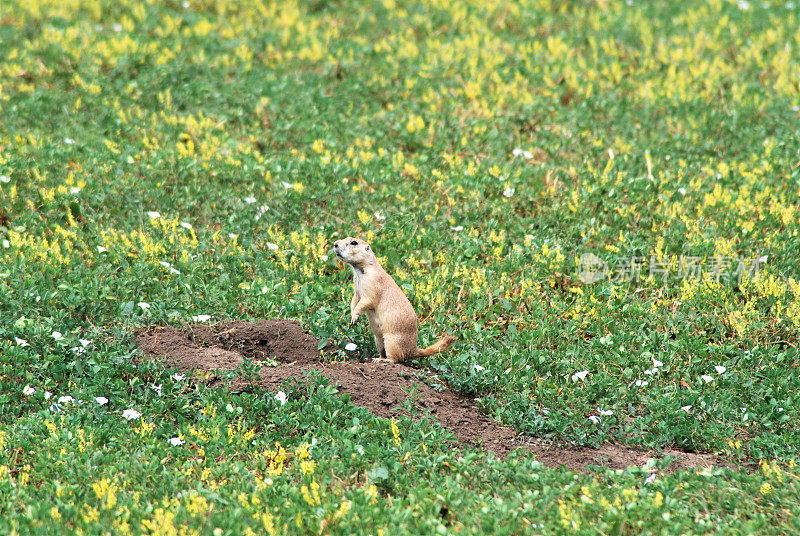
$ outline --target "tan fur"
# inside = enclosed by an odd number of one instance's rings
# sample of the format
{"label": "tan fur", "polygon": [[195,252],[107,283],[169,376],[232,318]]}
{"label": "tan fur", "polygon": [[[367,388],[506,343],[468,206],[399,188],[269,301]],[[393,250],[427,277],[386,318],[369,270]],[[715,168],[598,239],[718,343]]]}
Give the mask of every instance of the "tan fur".
{"label": "tan fur", "polygon": [[334,243],[334,249],[337,256],[352,267],[354,279],[354,293],[351,303],[351,326],[356,323],[361,314],[366,313],[380,356],[396,363],[411,358],[428,356],[447,350],[457,338],[453,336],[444,336],[432,345],[422,350],[417,345],[418,328],[416,315],[410,302],[401,289],[379,264],[370,246],[362,240],[348,237]]}

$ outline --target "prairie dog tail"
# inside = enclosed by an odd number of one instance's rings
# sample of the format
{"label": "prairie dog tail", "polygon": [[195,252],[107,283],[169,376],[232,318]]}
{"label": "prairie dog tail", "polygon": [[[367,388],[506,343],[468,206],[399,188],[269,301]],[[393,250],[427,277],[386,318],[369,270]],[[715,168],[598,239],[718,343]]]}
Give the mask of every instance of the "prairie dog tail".
{"label": "prairie dog tail", "polygon": [[451,335],[447,335],[442,337],[435,343],[423,349],[417,348],[417,357],[427,357],[445,351],[452,346],[452,345],[457,339],[457,337]]}

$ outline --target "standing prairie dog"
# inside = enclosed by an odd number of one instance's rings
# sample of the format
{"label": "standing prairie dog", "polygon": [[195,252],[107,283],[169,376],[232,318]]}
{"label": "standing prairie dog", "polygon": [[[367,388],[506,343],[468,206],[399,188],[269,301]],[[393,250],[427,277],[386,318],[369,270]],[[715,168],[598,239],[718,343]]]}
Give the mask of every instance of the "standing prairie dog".
{"label": "standing prairie dog", "polygon": [[366,312],[380,357],[396,363],[407,359],[428,356],[447,350],[457,338],[453,336],[445,336],[429,347],[421,350],[417,345],[418,326],[416,314],[409,300],[392,278],[380,265],[373,251],[367,243],[359,239],[348,237],[334,242],[334,250],[337,256],[352,267],[354,278],[354,293],[351,303],[351,325],[355,324],[362,313]]}

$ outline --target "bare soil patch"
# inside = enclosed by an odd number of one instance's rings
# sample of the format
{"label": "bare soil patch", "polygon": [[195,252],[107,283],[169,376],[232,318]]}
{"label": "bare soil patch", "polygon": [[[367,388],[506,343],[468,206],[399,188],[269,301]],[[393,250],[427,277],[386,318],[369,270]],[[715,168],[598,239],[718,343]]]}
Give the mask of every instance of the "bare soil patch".
{"label": "bare soil patch", "polygon": [[[621,445],[604,445],[598,449],[561,447],[520,434],[510,427],[502,425],[481,413],[473,400],[444,389],[430,387],[441,383],[424,371],[398,364],[349,361],[322,363],[317,339],[303,330],[298,322],[285,320],[264,320],[255,322],[237,321],[212,325],[191,325],[184,328],[158,327],[138,334],[136,340],[146,359],[163,359],[167,366],[186,372],[224,370],[235,370],[243,361],[243,356],[259,361],[277,360],[278,366],[263,366],[256,384],[274,390],[289,377],[303,378],[303,370],[314,369],[337,384],[340,391],[350,395],[352,403],[383,417],[394,417],[402,413],[401,407],[410,395],[418,407],[437,419],[441,425],[451,431],[461,445],[479,446],[502,457],[519,446],[531,452],[544,464],[551,467],[565,466],[571,470],[584,471],[591,465],[620,469],[632,466],[642,466],[656,454]],[[714,455],[667,450],[661,456],[674,456],[668,472],[685,469],[727,466],[725,461]],[[205,380],[211,384],[219,383],[220,379],[211,373]]]}

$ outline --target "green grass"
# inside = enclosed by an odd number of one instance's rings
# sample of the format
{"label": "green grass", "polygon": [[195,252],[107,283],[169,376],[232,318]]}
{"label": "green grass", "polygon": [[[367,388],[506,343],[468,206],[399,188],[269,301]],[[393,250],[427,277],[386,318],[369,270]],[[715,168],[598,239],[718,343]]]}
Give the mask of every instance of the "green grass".
{"label": "green grass", "polygon": [[[33,533],[259,534],[274,525],[276,533],[792,534],[798,531],[799,366],[800,72],[797,8],[782,2],[655,3],[536,1],[485,7],[483,3],[238,2],[11,1],[0,8],[0,532]],[[422,418],[390,423],[354,406],[319,379],[285,386],[289,401],[281,406],[270,393],[237,393],[200,387],[138,360],[132,333],[142,326],[189,323],[197,314],[223,319],[297,318],[315,335],[340,347],[355,341],[364,357],[375,352],[366,322],[349,331],[349,273],[335,264],[329,244],[347,234],[368,239],[385,266],[406,291],[421,319],[421,345],[446,331],[460,335],[454,350],[420,363],[461,392],[475,396],[487,414],[526,433],[568,445],[628,444],[645,448],[722,453],[747,469],[661,476],[648,485],[643,468],[583,475],[543,467],[521,453],[501,461],[477,451],[453,452],[446,431]],[[615,265],[635,256],[670,268],[666,282],[650,277],[582,284],[577,260],[587,252]],[[757,277],[679,278],[681,257],[697,257],[707,274],[718,260],[767,258]],[[123,419],[126,408],[142,413],[136,420]]]}

